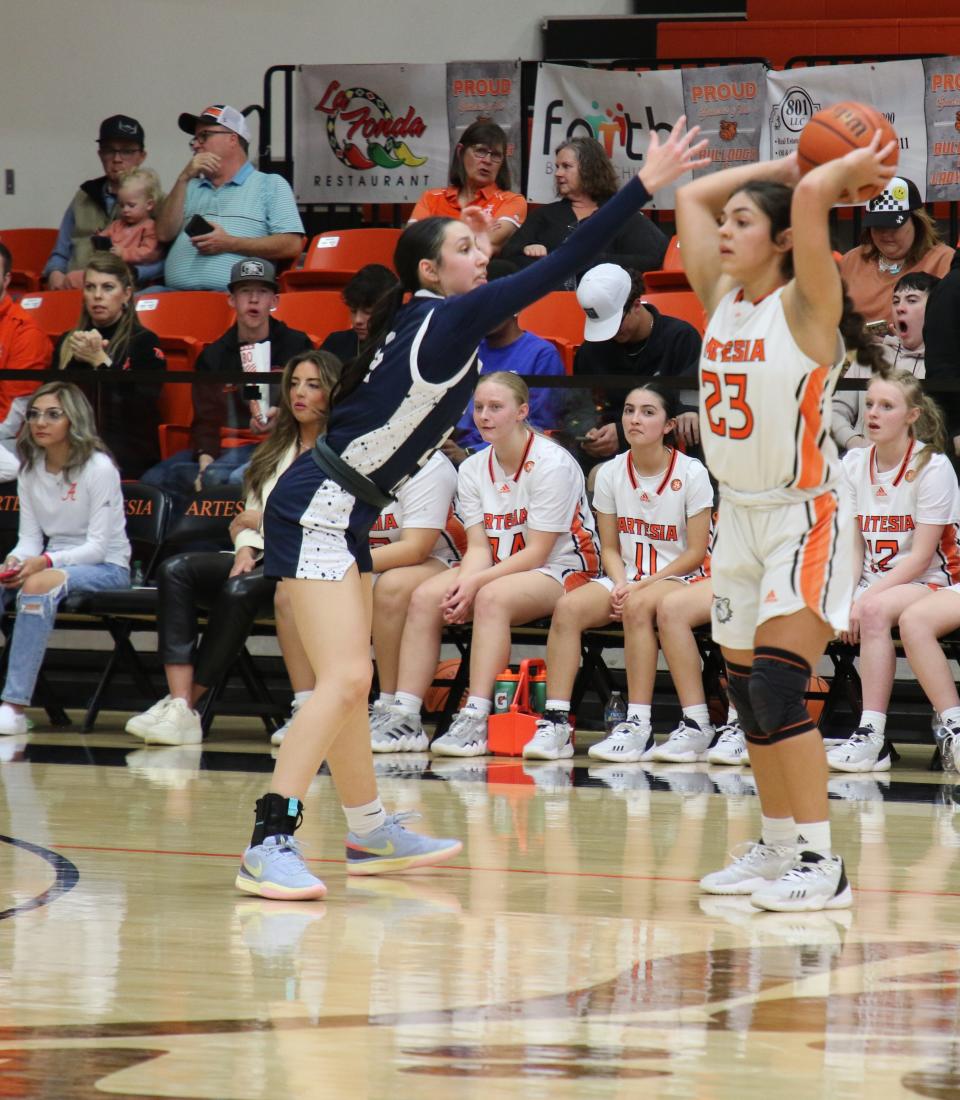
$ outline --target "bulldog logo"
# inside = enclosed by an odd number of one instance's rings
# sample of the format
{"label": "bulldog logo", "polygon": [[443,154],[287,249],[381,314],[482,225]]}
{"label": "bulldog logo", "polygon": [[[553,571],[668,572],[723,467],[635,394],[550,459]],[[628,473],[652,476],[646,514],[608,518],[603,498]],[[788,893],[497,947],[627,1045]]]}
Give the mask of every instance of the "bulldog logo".
{"label": "bulldog logo", "polygon": [[737,134],[738,124],[735,120],[722,119],[720,122],[719,134],[720,140],[729,142],[734,140]]}

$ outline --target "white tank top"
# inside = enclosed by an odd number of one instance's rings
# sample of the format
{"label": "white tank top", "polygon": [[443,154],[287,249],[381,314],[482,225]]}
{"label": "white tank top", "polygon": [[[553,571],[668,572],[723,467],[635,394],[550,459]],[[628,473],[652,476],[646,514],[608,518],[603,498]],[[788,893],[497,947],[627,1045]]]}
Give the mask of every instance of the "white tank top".
{"label": "white tank top", "polygon": [[720,485],[721,497],[739,504],[769,506],[812,499],[835,486],[840,475],[837,450],[830,436],[831,400],[843,360],[843,344],[838,331],[835,361],[832,365],[817,364],[800,350],[788,326],[782,303],[783,286],[753,304],[744,298],[741,288],[731,291],[721,300],[707,326],[700,363],[700,413],[702,446],[709,470]]}

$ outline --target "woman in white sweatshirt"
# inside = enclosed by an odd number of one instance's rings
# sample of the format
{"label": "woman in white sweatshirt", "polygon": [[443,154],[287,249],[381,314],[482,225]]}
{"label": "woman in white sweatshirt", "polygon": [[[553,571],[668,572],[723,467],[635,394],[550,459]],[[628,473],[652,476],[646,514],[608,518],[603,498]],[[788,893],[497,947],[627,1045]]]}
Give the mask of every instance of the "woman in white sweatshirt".
{"label": "woman in white sweatshirt", "polygon": [[0,578],[5,603],[15,594],[17,613],[8,656],[7,674],[0,706],[0,735],[26,733],[25,707],[29,706],[60,601],[70,594],[129,586],[129,550],[119,472],[96,430],[92,407],[75,385],[58,381],[42,385],[29,400],[25,426],[18,436],[20,518],[17,544],[6,558]]}

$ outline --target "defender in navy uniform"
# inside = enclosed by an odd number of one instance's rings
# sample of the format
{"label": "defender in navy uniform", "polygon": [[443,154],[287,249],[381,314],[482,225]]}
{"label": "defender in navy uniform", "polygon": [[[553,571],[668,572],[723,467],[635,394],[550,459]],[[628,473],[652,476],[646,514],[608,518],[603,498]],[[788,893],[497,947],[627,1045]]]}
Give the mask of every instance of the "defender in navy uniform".
{"label": "defender in navy uniform", "polygon": [[[292,835],[302,820],[303,797],[325,758],[351,783],[344,808],[348,823],[347,866],[349,874],[386,873],[450,859],[462,849],[459,841],[428,838],[406,831],[401,815],[386,816],[377,794],[368,733],[367,700],[370,684],[371,602],[369,528],[398,487],[429,459],[458,420],[477,381],[477,345],[489,330],[583,269],[625,221],[657,191],[690,169],[709,166],[704,142],[693,144],[697,128],[685,134],[682,117],[662,144],[652,133],[643,170],[556,251],[522,273],[487,284],[486,216],[467,210],[462,221],[433,217],[412,224],[402,234],[393,260],[402,285],[379,308],[371,326],[376,333],[363,354],[347,368],[333,397],[326,437],[287,470],[270,496],[265,516],[265,573],[279,577],[291,596],[298,632],[318,680],[311,698],[301,707],[282,745],[269,792],[257,801],[255,829],[236,880],[239,889],[262,896],[297,900],[322,897],[326,887],[307,869]],[[402,307],[404,291],[415,296]]]}

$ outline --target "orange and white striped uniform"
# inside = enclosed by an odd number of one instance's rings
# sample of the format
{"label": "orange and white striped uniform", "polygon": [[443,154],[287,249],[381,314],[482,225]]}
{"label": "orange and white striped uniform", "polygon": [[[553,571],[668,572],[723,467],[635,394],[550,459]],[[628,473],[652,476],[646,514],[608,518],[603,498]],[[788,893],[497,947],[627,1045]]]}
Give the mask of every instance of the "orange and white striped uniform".
{"label": "orange and white striped uniform", "polygon": [[[687,549],[687,519],[714,506],[714,493],[706,468],[698,460],[673,449],[665,470],[654,476],[640,477],[628,450],[600,466],[595,482],[593,502],[596,511],[616,516],[621,554],[628,583],[653,574],[668,565]],[[697,580],[709,575],[709,556],[699,567],[682,580]],[[612,589],[610,578],[600,578],[601,582]]]}
{"label": "orange and white striped uniform", "polygon": [[497,460],[492,446],[466,458],[458,470],[457,510],[466,528],[481,524],[489,541],[494,563],[523,550],[529,530],[558,533],[558,537],[544,566],[537,570],[557,580],[568,591],[599,574],[599,551],[594,519],[588,502],[582,470],[569,452],[544,436],[531,431],[517,471],[507,476]]}
{"label": "orange and white striped uniform", "polygon": [[756,628],[765,621],[809,608],[839,631],[846,628],[854,582],[852,528],[845,497],[839,495],[840,462],[829,432],[832,394],[841,371],[844,349],[838,332],[834,364],[818,364],[803,353],[793,337],[783,310],[781,287],[751,304],[737,288],[722,298],[707,326],[700,363],[701,442],[709,470],[720,485],[718,542],[711,563],[714,593],[713,630],[715,639],[728,648],[752,649]]}
{"label": "orange and white striped uniform", "polygon": [[914,582],[942,588],[960,583],[960,550],[958,546],[958,522],[960,518],[960,492],[952,465],[943,454],[933,454],[921,468],[918,460],[925,448],[923,442],[911,442],[901,464],[886,471],[878,471],[875,447],[851,450],[843,460],[844,487],[865,545],[861,585],[864,589],[890,570],[911,550],[917,524],[943,526],[943,532],[928,567]]}
{"label": "orange and white striped uniform", "polygon": [[452,506],[457,484],[457,470],[447,457],[437,450],[426,464],[397,491],[396,500],[385,508],[374,523],[369,534],[369,544],[371,548],[390,544],[400,539],[405,528],[436,529],[440,532],[429,556],[438,560],[449,567],[460,563],[466,548],[466,537],[462,522]]}

